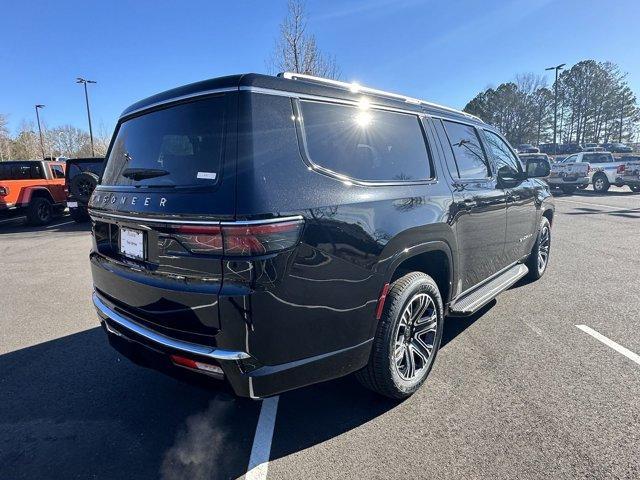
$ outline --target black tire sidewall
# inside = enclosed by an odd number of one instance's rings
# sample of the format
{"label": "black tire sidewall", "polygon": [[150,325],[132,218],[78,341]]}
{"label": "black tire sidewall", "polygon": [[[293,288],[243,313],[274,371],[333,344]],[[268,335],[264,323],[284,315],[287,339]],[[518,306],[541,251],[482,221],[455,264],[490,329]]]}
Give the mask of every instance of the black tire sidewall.
{"label": "black tire sidewall", "polygon": [[[548,268],[550,258],[552,243],[551,225],[548,219],[544,215],[540,221],[539,229],[538,229],[536,241],[533,247],[526,265],[529,269],[529,278],[536,280],[542,277]],[[549,234],[549,251],[544,270],[540,271],[538,267],[538,256],[542,232],[545,226],[548,228]]]}
{"label": "black tire sidewall", "polygon": [[84,183],[90,183],[93,187],[91,191],[96,187],[99,181],[99,177],[95,174],[91,172],[82,172],[71,179],[69,186],[70,192],[77,198],[83,201],[88,201],[91,195],[91,192],[87,195],[83,195],[80,186]]}
{"label": "black tire sidewall", "polygon": [[[595,176],[594,177],[592,184],[593,182],[593,188],[595,192],[599,192],[600,193],[608,191],[610,184],[606,176],[607,175],[599,174]],[[597,179],[602,179],[603,181],[603,186],[601,189],[597,189],[596,184]]]}
{"label": "black tire sidewall", "polygon": [[[32,198],[29,204],[27,215],[27,219],[29,224],[38,226],[47,224],[52,220],[53,216],[53,207],[50,201],[44,198],[40,197]],[[43,205],[47,205],[49,214],[46,218],[42,218],[39,213],[40,207]]]}
{"label": "black tire sidewall", "polygon": [[[396,391],[399,398],[411,395],[424,383],[432,368],[439,349],[443,333],[444,321],[442,300],[436,284],[428,275],[415,272],[396,281],[390,290],[386,302],[381,325],[384,329],[383,336],[384,345],[382,351],[385,364],[383,368],[392,390]],[[431,355],[429,364],[421,376],[409,381],[401,378],[395,365],[394,352],[395,336],[401,315],[408,303],[417,293],[427,293],[435,303],[438,320],[433,350]],[[413,276],[408,285],[401,285]]]}

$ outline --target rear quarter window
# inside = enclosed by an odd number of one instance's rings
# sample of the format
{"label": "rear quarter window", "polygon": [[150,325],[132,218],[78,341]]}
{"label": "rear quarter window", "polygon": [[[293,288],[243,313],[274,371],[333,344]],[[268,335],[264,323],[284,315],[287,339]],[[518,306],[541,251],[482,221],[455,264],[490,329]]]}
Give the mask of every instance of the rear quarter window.
{"label": "rear quarter window", "polygon": [[301,100],[300,105],[302,122],[308,158],[311,163],[329,170],[334,173],[358,180],[374,182],[397,182],[426,180],[432,178],[432,171],[424,133],[417,115],[393,112],[353,106]]}

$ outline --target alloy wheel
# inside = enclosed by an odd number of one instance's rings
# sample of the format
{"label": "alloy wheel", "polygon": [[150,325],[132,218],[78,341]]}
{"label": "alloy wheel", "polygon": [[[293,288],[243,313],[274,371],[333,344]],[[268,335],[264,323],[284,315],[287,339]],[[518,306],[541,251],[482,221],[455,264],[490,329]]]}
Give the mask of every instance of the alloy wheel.
{"label": "alloy wheel", "polygon": [[432,298],[424,293],[418,293],[410,299],[401,316],[396,332],[394,346],[394,359],[397,372],[402,379],[410,381],[420,377],[428,368],[430,364],[436,336],[438,318],[435,304]]}
{"label": "alloy wheel", "polygon": [[540,237],[538,251],[538,271],[543,272],[546,268],[549,256],[550,246],[550,231],[548,225],[544,225],[540,233]]}

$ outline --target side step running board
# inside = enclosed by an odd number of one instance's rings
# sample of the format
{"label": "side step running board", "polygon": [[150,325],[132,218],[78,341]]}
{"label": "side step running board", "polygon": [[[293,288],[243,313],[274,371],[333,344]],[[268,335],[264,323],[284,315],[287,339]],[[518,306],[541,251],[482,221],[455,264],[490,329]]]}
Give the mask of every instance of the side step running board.
{"label": "side step running board", "polygon": [[456,300],[450,307],[450,313],[453,315],[470,315],[479,309],[494,298],[500,293],[509,288],[528,273],[528,268],[522,264],[517,264],[510,268],[487,283]]}

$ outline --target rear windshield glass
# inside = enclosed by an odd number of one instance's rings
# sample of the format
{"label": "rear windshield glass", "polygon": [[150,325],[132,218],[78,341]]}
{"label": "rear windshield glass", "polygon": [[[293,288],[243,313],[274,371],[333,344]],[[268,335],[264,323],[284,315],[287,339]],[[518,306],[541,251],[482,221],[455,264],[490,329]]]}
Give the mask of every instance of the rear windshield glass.
{"label": "rear windshield glass", "polygon": [[199,186],[215,184],[220,175],[222,164],[225,100],[224,95],[179,105],[140,116],[124,122],[119,129],[108,159],[102,182],[105,185],[160,187],[167,186]]}
{"label": "rear windshield glass", "polygon": [[4,162],[0,164],[0,180],[15,180],[36,179],[40,179],[44,178],[44,173],[41,164],[37,162]]}
{"label": "rear windshield glass", "polygon": [[595,163],[607,163],[614,162],[613,156],[609,153],[590,153],[588,154],[584,154],[583,159],[584,162]]}
{"label": "rear windshield glass", "polygon": [[417,116],[413,115],[341,105],[308,101],[302,101],[301,105],[304,128],[309,156],[313,163],[337,173],[356,179],[368,181],[411,181],[428,179],[432,177],[425,139]]}
{"label": "rear windshield glass", "polygon": [[99,177],[101,175],[104,167],[104,160],[100,161],[94,162],[87,162],[77,163],[67,162],[67,177],[70,179],[83,172],[90,172],[95,174]]}

